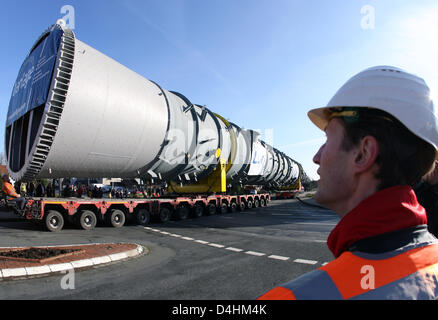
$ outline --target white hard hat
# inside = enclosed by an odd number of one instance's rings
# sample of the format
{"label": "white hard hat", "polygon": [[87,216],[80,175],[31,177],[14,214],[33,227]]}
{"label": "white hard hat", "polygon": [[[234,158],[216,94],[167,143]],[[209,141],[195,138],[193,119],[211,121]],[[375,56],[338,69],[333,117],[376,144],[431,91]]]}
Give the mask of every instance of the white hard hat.
{"label": "white hard hat", "polygon": [[392,115],[408,128],[414,134],[432,145],[438,152],[438,122],[437,118],[438,112],[435,108],[433,102],[430,97],[430,90],[423,79],[407,72],[401,69],[389,66],[377,66],[365,70],[357,74],[347,81],[337,92],[329,102],[326,107],[322,108],[313,109],[308,112],[309,119],[320,129],[324,130],[329,121],[331,112],[329,109],[335,107],[354,107],[359,108],[364,107],[378,109],[382,110]]}

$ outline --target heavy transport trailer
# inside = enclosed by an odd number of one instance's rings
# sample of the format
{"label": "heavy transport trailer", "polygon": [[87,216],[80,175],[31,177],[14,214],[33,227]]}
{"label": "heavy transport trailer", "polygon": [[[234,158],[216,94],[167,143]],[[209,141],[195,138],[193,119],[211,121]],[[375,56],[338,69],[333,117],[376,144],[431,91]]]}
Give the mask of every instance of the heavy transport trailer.
{"label": "heavy transport trailer", "polygon": [[300,176],[292,185],[286,186],[281,186],[275,190],[275,198],[276,200],[283,199],[290,199],[295,198],[296,194],[304,190],[301,182],[301,178]]}
{"label": "heavy transport trailer", "polygon": [[[44,225],[48,231],[57,232],[62,230],[66,222],[72,223],[85,230],[90,230],[95,228],[98,222],[117,228],[121,227],[129,220],[141,225],[147,225],[153,217],[164,224],[171,219],[182,220],[189,218],[198,218],[204,215],[225,214],[231,212],[242,211],[254,208],[267,206],[271,199],[269,192],[259,194],[225,195],[217,195],[203,196],[199,195],[189,196],[180,196],[172,198],[138,199],[87,199],[65,198],[29,198],[25,210],[21,215],[27,220]],[[15,209],[16,213],[20,211]]]}
{"label": "heavy transport trailer", "polygon": [[281,191],[277,191],[276,194],[276,198],[277,200],[282,199],[291,199],[295,197],[295,195],[300,191],[296,190],[283,190]]}

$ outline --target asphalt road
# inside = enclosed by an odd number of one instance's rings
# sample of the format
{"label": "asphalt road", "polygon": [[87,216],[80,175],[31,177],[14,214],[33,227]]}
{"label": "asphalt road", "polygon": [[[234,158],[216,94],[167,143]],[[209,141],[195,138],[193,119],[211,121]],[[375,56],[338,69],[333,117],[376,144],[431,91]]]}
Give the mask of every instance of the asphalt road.
{"label": "asphalt road", "polygon": [[149,253],[127,261],[75,272],[69,287],[61,286],[66,273],[29,279],[0,281],[0,300],[9,299],[211,299],[254,299],[271,288],[315,269],[334,258],[325,244],[328,235],[339,219],[333,211],[306,205],[295,199],[273,201],[266,207],[230,214],[224,214],[180,221],[172,221],[166,224],[152,223],[146,227],[130,225],[118,229],[102,227],[87,231],[67,227],[59,233],[46,232],[40,227],[25,221],[21,221],[0,212],[0,247],[17,246],[79,244],[90,243],[125,242],[141,244],[149,249]]}

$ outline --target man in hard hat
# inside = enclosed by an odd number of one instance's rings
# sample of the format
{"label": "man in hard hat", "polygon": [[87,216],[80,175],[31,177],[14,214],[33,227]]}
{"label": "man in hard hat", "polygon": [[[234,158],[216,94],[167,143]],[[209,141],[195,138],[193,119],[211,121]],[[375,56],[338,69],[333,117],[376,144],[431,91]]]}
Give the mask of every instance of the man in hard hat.
{"label": "man in hard hat", "polygon": [[412,187],[430,170],[436,157],[438,142],[438,128],[434,105],[429,96],[429,90],[423,79],[393,67],[373,67],[365,70],[354,76],[341,87],[325,108],[312,109],[308,114],[311,121],[326,133],[327,139],[312,160],[319,165],[318,173],[320,177],[317,192],[314,197],[317,202],[335,211],[341,219],[329,235],[327,242],[329,248],[335,256],[335,260],[307,274],[273,289],[262,295],[259,299],[436,299],[438,295],[438,240],[427,231],[426,211],[418,202]]}
{"label": "man in hard hat", "polygon": [[11,183],[7,174],[3,174],[2,177],[3,185],[2,190],[8,197],[9,195],[8,201],[14,201],[17,205],[17,209],[21,210],[20,215],[26,204],[26,199],[19,194],[17,193],[15,189]]}

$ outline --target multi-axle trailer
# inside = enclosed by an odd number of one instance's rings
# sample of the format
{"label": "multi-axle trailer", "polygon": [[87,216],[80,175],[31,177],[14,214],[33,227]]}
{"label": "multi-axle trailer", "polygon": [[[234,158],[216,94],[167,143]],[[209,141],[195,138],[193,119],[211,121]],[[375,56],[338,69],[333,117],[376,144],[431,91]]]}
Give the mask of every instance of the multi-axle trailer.
{"label": "multi-axle trailer", "polygon": [[270,196],[267,192],[261,194],[239,195],[181,196],[173,198],[133,199],[86,199],[64,198],[29,198],[24,215],[27,220],[42,223],[49,231],[56,232],[61,230],[66,222],[72,223],[83,229],[88,230],[94,229],[99,221],[115,228],[121,227],[129,220],[142,225],[147,225],[153,217],[159,221],[166,222],[173,218],[177,220],[183,220],[190,217],[198,218],[204,215],[225,214],[260,207],[265,207],[270,201]]}

